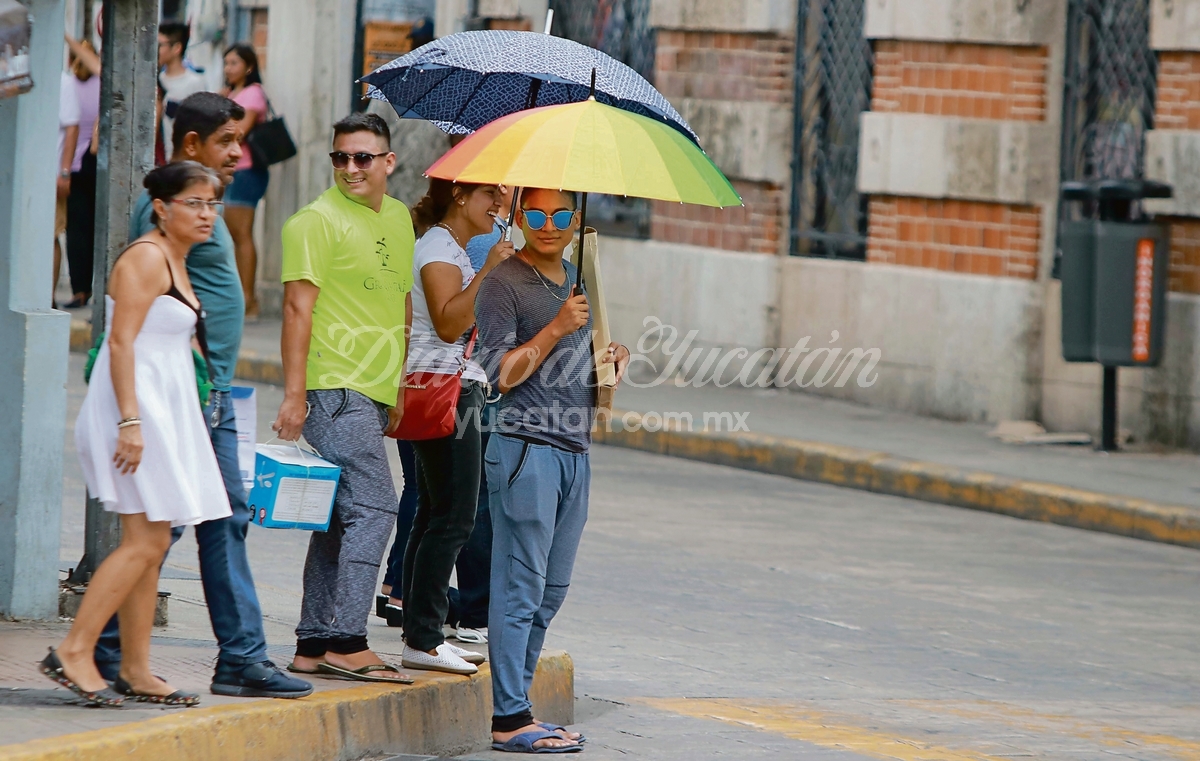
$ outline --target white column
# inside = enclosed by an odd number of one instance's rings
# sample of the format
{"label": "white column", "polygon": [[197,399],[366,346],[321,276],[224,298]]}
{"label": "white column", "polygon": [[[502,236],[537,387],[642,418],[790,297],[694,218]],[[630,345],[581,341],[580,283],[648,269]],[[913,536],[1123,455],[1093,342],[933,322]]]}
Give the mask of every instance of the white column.
{"label": "white column", "polygon": [[0,386],[5,390],[0,396],[0,615],[39,619],[57,618],[57,591],[69,316],[50,309],[55,198],[55,147],[63,41],[64,17],[63,0],[29,0],[27,4],[35,20],[31,46],[33,91],[0,101],[0,358]]}

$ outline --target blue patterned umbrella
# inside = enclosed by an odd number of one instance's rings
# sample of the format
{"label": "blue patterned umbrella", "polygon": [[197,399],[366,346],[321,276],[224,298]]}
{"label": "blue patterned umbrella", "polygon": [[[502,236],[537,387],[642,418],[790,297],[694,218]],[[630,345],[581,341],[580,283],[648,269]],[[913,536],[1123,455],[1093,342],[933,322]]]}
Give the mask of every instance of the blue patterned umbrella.
{"label": "blue patterned umbrella", "polygon": [[467,134],[499,118],[524,109],[585,101],[589,96],[595,71],[595,96],[597,101],[669,124],[698,143],[696,135],[681,116],[653,86],[631,68],[593,48],[552,35],[515,31],[492,30],[456,33],[427,44],[383,66],[362,79],[369,85],[368,96],[391,103],[402,118],[418,118],[430,121],[449,134]]}

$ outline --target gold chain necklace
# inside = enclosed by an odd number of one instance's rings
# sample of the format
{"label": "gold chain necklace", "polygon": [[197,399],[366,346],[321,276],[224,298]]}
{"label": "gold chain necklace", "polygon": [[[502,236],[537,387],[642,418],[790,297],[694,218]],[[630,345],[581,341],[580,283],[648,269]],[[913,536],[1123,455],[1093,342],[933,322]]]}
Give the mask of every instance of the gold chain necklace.
{"label": "gold chain necklace", "polygon": [[452,239],[460,248],[465,250],[465,246],[460,243],[456,234],[453,229],[444,223],[440,222],[434,226],[440,227],[444,229],[451,235]]}
{"label": "gold chain necklace", "polygon": [[557,300],[564,303],[570,295],[570,291],[568,291],[568,295],[563,297],[558,296],[552,289],[548,279],[540,271],[537,267],[526,259],[524,249],[520,253],[522,261],[526,263],[536,273],[539,280],[550,295]]}

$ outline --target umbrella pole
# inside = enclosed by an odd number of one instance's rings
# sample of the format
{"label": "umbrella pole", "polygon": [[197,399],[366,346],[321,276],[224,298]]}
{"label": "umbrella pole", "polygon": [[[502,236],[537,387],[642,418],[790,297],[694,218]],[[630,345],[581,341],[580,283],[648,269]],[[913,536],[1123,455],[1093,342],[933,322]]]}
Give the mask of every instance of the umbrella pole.
{"label": "umbrella pole", "polygon": [[518,187],[513,189],[513,194],[504,235],[504,240],[511,242],[513,235],[513,226],[515,219],[515,213],[517,209],[522,188]]}
{"label": "umbrella pole", "polygon": [[575,295],[582,295],[582,276],[584,260],[584,237],[586,229],[586,221],[588,193],[583,191],[581,201],[580,212],[579,263],[577,270],[577,279],[575,289]]}

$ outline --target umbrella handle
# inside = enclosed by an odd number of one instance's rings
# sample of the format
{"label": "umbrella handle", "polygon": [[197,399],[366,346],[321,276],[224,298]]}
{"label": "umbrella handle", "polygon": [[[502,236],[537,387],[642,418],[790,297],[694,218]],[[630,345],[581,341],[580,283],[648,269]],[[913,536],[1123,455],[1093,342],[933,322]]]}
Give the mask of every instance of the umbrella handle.
{"label": "umbrella handle", "polygon": [[515,213],[518,207],[519,199],[522,189],[518,187],[513,189],[513,195],[508,216],[507,225],[504,234],[504,240],[511,243],[513,232],[513,226],[515,218]]}
{"label": "umbrella handle", "polygon": [[577,268],[577,278],[573,295],[582,295],[582,276],[584,261],[584,239],[586,228],[587,202],[588,196],[587,191],[582,193],[581,205],[579,247],[579,264]]}

